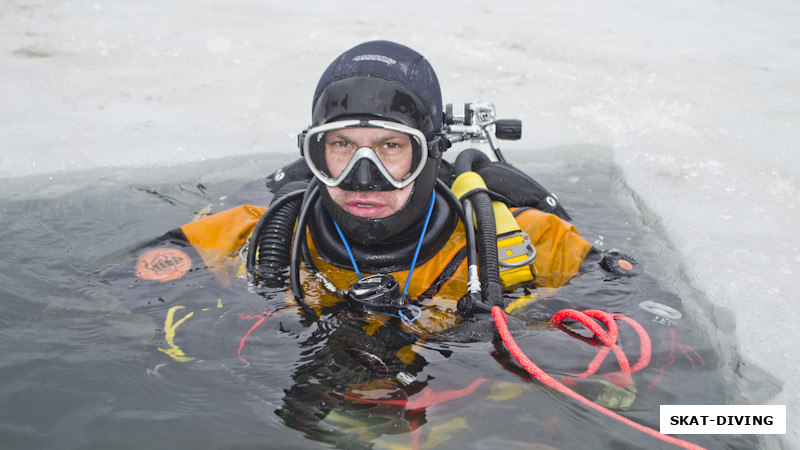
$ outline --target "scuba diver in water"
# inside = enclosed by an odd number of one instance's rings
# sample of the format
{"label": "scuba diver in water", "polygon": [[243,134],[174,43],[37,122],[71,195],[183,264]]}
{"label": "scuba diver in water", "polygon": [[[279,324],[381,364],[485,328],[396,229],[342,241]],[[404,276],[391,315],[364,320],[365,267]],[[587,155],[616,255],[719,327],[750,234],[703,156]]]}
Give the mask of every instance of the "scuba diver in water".
{"label": "scuba diver in water", "polygon": [[[555,325],[567,339],[584,342],[585,352],[574,357],[563,353],[547,369],[565,375],[560,380],[593,401],[611,409],[624,410],[636,400],[637,391],[630,374],[650,366],[646,381],[655,386],[677,358],[673,328],[682,318],[680,298],[659,289],[656,282],[642,272],[634,259],[616,251],[601,252],[580,235],[555,196],[503,159],[495,138],[519,138],[520,122],[496,120],[492,104],[443,105],[439,82],[431,64],[416,51],[390,41],[377,41],[360,44],[338,56],[323,73],[313,96],[311,125],[298,136],[301,158],[245,190],[247,203],[186,224],[134,252],[129,261],[105,273],[108,286],[130,311],[151,316],[160,324],[153,341],[165,363],[211,360],[208,341],[222,317],[237,317],[237,337],[226,351],[250,366],[258,358],[251,342],[257,329],[276,314],[297,310],[303,328],[303,353],[276,412],[287,425],[314,439],[345,445],[369,439],[356,433],[342,433],[334,424],[357,417],[372,436],[412,430],[424,421],[425,402],[413,402],[428,384],[419,374],[428,363],[417,349],[425,341],[494,341],[497,359],[507,370],[524,375],[493,331],[491,312],[497,306],[515,317],[511,327],[561,318]],[[612,349],[612,343],[585,331],[587,314],[620,335],[616,360],[596,358],[597,348]],[[495,155],[473,149],[461,151],[452,164],[442,157],[453,142],[474,138],[489,141]],[[480,383],[474,382],[449,396],[468,395]],[[682,351],[691,364],[700,364],[700,358],[683,346]],[[147,286],[147,295],[130,295],[136,286]],[[273,299],[256,307],[248,297]],[[258,206],[268,194],[274,194],[268,207]],[[591,358],[597,359],[591,370],[580,373]],[[604,310],[608,317],[579,310]]]}

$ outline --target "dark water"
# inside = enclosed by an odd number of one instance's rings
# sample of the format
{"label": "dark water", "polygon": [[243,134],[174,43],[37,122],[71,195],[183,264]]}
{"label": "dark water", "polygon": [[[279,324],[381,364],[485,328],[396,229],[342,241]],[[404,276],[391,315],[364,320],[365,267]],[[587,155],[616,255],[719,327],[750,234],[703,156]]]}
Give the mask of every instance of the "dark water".
{"label": "dark water", "polygon": [[[473,393],[413,413],[390,407],[358,411],[347,417],[331,417],[302,431],[286,427],[275,411],[284,407],[284,392],[297,384],[305,367],[335,364],[324,343],[332,330],[314,330],[294,311],[286,310],[280,294],[242,295],[234,311],[275,311],[249,340],[246,363],[238,354],[222,352],[240,337],[213,319],[197,332],[196,345],[204,348],[202,363],[157,365],[147,344],[152,337],[154,323],[147,317],[131,314],[113,299],[90,288],[93,274],[132,248],[186,222],[209,204],[218,210],[240,186],[280,164],[262,159],[241,159],[158,170],[127,170],[124,177],[103,178],[96,173],[74,175],[72,180],[29,179],[10,182],[0,205],[0,247],[3,257],[0,261],[0,440],[2,448],[92,449],[123,448],[315,448],[327,446],[306,436],[312,427],[328,426],[332,435],[344,430],[347,439],[333,441],[344,447],[371,444],[377,448],[497,448],[672,448],[576,404],[519,374],[501,347],[489,337],[475,342],[428,341],[418,350],[426,362],[417,375],[434,392],[459,389],[485,377]],[[606,249],[618,247],[640,259],[668,289],[679,292],[695,315],[695,350],[706,356],[704,363],[678,381],[668,380],[653,391],[640,386],[638,400],[625,415],[657,429],[659,403],[707,403],[702,396],[712,394],[734,404],[739,397],[736,372],[714,354],[730,354],[732,342],[707,342],[712,333],[701,295],[692,289],[675,253],[653,220],[627,189],[610,160],[608,149],[584,147],[555,149],[530,155],[510,153],[509,159],[559,195],[587,239]],[[514,332],[534,362],[565,357],[552,330],[530,325]],[[758,443],[746,437],[685,436],[687,440],[712,448],[751,448]]]}

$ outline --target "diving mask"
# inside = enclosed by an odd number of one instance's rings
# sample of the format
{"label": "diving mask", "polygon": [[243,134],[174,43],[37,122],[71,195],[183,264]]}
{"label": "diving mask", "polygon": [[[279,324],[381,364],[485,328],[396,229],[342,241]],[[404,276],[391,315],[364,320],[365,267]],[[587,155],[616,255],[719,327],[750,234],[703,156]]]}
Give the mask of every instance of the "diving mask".
{"label": "diving mask", "polygon": [[426,138],[420,131],[398,123],[380,120],[342,120],[314,127],[306,131],[303,140],[303,153],[309,168],[318,179],[327,186],[339,187],[345,190],[386,190],[401,189],[412,183],[422,171],[427,160],[428,146]]}

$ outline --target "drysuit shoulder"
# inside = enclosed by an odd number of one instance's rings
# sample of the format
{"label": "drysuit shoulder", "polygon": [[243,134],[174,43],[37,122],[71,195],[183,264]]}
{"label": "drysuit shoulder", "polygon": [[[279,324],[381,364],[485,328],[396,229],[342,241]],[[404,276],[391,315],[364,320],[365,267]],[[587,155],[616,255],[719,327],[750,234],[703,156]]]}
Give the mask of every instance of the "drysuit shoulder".
{"label": "drysuit shoulder", "polygon": [[220,262],[242,247],[266,208],[248,205],[241,205],[183,225],[181,229],[187,240],[201,256],[206,265],[212,266]]}
{"label": "drysuit shoulder", "polygon": [[515,217],[521,229],[529,235],[531,242],[535,247],[537,255],[533,265],[536,285],[540,287],[556,287],[563,286],[574,276],[580,272],[584,259],[593,247],[587,240],[583,238],[572,224],[552,214],[535,209],[526,209]]}

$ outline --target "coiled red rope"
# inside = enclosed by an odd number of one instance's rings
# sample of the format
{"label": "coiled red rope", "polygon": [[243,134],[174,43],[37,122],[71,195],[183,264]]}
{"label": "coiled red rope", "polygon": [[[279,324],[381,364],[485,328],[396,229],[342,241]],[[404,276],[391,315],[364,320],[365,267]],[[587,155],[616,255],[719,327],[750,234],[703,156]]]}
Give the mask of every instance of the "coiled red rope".
{"label": "coiled red rope", "polygon": [[[564,309],[554,315],[550,322],[558,324],[567,319],[575,320],[587,327],[600,339],[602,346],[593,360],[589,364],[587,371],[580,374],[569,374],[575,378],[585,378],[595,373],[610,352],[613,351],[620,365],[620,371],[603,375],[607,380],[623,388],[631,384],[631,374],[644,368],[649,364],[651,355],[651,342],[645,329],[635,321],[626,316],[617,314],[613,315],[599,310],[586,310],[582,312],[572,309]],[[637,332],[640,342],[640,357],[632,367],[625,354],[620,347],[616,344],[619,332],[615,319],[623,320]],[[605,325],[608,331],[604,330],[592,319],[596,319]]]}
{"label": "coiled red rope", "polygon": [[[506,315],[499,306],[493,306],[492,315],[499,333],[506,347],[519,364],[528,371],[530,375],[547,386],[603,414],[613,418],[637,430],[656,438],[683,448],[699,450],[706,449],[690,442],[662,434],[657,431],[633,421],[587,399],[558,381],[542,370],[531,361],[517,345],[508,328]],[[624,353],[620,356],[621,350],[615,350],[618,331],[614,318],[619,318],[634,326],[640,336],[647,336],[639,324],[627,317],[614,315],[595,310],[589,310],[582,313],[574,310],[562,310],[552,318],[551,322],[558,323],[567,318],[575,319],[579,321],[597,335],[603,344],[603,348],[594,359],[588,371],[579,375],[587,376],[597,370],[603,358],[598,358],[602,352],[604,357],[613,349],[620,362],[620,367],[624,364],[627,368],[622,368],[615,382],[624,382],[627,374],[627,383],[630,384],[630,374],[634,367],[637,371],[649,364],[650,344],[649,338],[641,340],[641,356],[635,365],[631,368]],[[608,327],[608,331],[604,330],[592,319],[593,316],[604,323]]]}

